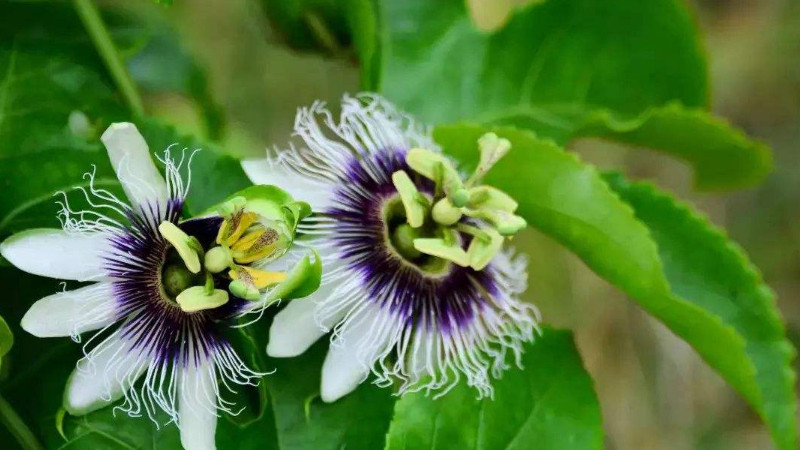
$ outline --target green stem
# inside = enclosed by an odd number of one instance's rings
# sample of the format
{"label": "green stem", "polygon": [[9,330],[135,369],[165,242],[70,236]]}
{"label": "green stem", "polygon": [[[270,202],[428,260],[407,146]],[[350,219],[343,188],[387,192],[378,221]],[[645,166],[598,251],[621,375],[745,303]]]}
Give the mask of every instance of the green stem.
{"label": "green stem", "polygon": [[38,441],[32,432],[18,415],[11,405],[0,395],[0,421],[10,432],[16,439],[23,450],[43,450],[43,446]]}
{"label": "green stem", "polygon": [[101,57],[134,116],[138,118],[144,116],[144,109],[141,97],[122,60],[98,11],[92,0],[73,0],[74,7]]}

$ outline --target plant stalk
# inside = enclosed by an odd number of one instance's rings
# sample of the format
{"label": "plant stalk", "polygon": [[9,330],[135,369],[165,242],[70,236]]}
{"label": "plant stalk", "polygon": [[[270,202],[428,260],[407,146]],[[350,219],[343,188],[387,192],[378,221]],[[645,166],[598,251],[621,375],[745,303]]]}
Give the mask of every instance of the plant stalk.
{"label": "plant stalk", "polygon": [[98,10],[92,0],[73,0],[74,7],[116,85],[121,92],[133,115],[137,118],[143,117],[144,113],[143,102],[136,86],[129,74],[111,38],[110,34],[101,17]]}
{"label": "plant stalk", "polygon": [[0,421],[9,431],[17,441],[23,450],[43,450],[43,446],[37,440],[33,433],[19,416],[10,404],[0,395]]}

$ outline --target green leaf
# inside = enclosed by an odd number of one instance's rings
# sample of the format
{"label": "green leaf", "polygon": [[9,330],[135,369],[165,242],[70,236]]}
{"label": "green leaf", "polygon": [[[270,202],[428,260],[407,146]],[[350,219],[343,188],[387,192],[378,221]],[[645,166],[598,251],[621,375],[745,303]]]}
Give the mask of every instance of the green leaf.
{"label": "green leaf", "polygon": [[[562,144],[579,137],[602,137],[633,146],[655,149],[685,160],[695,166],[697,188],[713,189],[749,186],[761,180],[772,168],[770,150],[705,112],[708,94],[706,66],[694,25],[683,2],[672,0],[631,1],[549,0],[518,10],[504,28],[492,33],[480,32],[469,17],[464,0],[429,1],[414,0],[402,2],[382,1],[378,12],[380,31],[370,40],[363,37],[362,74],[369,88],[378,90],[407,110],[433,123],[468,119],[484,123],[527,127]],[[366,12],[358,23],[367,30],[374,26]]]}
{"label": "green leaf", "polygon": [[0,317],[0,361],[2,361],[2,357],[8,353],[12,347],[14,342],[14,338],[10,328],[1,315]]}
{"label": "green leaf", "polygon": [[[112,122],[131,119],[103,69],[73,10],[64,4],[12,2],[0,4],[0,136],[0,186],[4,189],[0,201],[0,237],[26,228],[58,225],[53,194],[88,184],[81,175],[94,169],[98,186],[122,193],[98,135]],[[185,136],[178,135],[174,129],[150,118],[137,124],[154,153],[161,153],[170,145],[178,143],[177,149],[205,148],[192,163],[194,181],[187,205],[189,213],[196,213],[219,201],[227,194],[250,184],[236,159]],[[70,127],[71,114],[86,117],[85,127]]]}
{"label": "green leaf", "polygon": [[799,448],[796,424],[797,402],[794,387],[796,376],[792,369],[795,351],[787,338],[772,292],[741,248],[726,237],[723,231],[711,225],[706,218],[647,183],[630,183],[617,173],[605,177],[611,187],[633,207],[637,218],[649,227],[651,234],[658,245],[659,255],[664,264],[664,270],[674,293],[722,320],[733,328],[745,341],[745,351],[749,360],[755,367],[755,381],[759,389],[754,398],[748,399],[767,424],[778,447],[787,450]]}
{"label": "green leaf", "polygon": [[271,396],[280,447],[284,450],[371,450],[383,448],[386,434],[391,417],[394,400],[390,390],[379,388],[366,382],[352,393],[334,403],[323,403],[319,397],[321,368],[328,345],[323,338],[302,355],[289,359],[272,359],[276,372],[265,380]]}
{"label": "green leaf", "polygon": [[[503,190],[520,202],[518,212],[532,226],[552,237],[577,254],[593,270],[628,294],[650,313],[665,323],[671,330],[691,344],[705,360],[727,380],[757,411],[762,409],[762,397],[773,388],[763,385],[758,374],[762,356],[750,352],[753,334],[742,332],[728,314],[722,314],[722,308],[710,308],[702,290],[680,285],[670,272],[672,262],[664,256],[647,226],[634,215],[634,211],[613,192],[592,167],[585,165],[550,141],[540,140],[531,132],[507,128],[491,130],[511,141],[512,149],[485,178],[485,182]],[[436,128],[434,136],[447,152],[464,162],[467,168],[474,167],[478,158],[477,139],[489,130],[478,126],[445,126]],[[764,322],[763,326],[769,329],[776,313],[772,307],[770,315],[758,319],[762,314],[754,314],[753,323]],[[701,270],[717,270],[715,266],[707,267],[696,267],[697,282],[716,276]],[[703,240],[698,239],[692,246],[686,246],[684,257],[691,257]],[[739,295],[739,291],[723,291],[716,295],[726,295],[730,302]],[[794,432],[789,432],[778,441],[784,443],[794,439]],[[769,427],[783,426],[771,416],[767,416]]]}
{"label": "green leaf", "polygon": [[548,136],[562,145],[578,137],[593,137],[602,138],[625,144],[633,148],[648,148],[676,157],[692,165],[695,171],[695,184],[698,189],[727,189],[754,185],[762,180],[772,169],[772,153],[767,145],[749,138],[723,120],[715,117],[700,109],[683,107],[675,102],[664,107],[650,108],[635,118],[627,120],[621,116],[608,110],[586,110],[581,107],[577,108],[546,109],[529,107],[515,107],[488,120],[493,124],[512,125],[531,129],[541,136]]}
{"label": "green leaf", "polygon": [[463,0],[444,0],[433,2],[422,0],[395,1],[383,0],[378,10],[380,28],[377,45],[382,63],[376,86],[372,86],[406,109],[433,123],[497,114],[515,105],[584,105],[607,108],[627,114],[640,113],[649,107],[677,100],[688,106],[705,106],[708,100],[706,66],[690,14],[683,3],[675,0],[651,0],[644,2],[633,0],[546,0],[518,11],[502,30],[492,33],[481,32],[472,23]]}
{"label": "green leaf", "polygon": [[407,394],[395,405],[395,414],[387,438],[387,450],[418,449],[510,450],[514,449],[561,450],[603,449],[603,434],[600,409],[590,376],[585,370],[569,332],[546,329],[537,341],[526,348],[522,362],[524,370],[513,367],[506,371],[502,378],[494,381],[495,394],[493,399],[475,400],[475,391],[462,383],[442,397],[436,400],[422,393]]}

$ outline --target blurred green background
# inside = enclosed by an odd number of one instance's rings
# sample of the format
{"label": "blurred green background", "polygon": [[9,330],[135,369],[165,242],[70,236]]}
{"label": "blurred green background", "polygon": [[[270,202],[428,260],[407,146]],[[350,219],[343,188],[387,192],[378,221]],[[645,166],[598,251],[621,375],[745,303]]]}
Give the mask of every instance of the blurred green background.
{"label": "blurred green background", "polygon": [[[778,295],[779,306],[788,323],[790,337],[797,346],[800,333],[800,143],[800,2],[793,0],[697,0],[691,2],[709,54],[713,111],[774,148],[776,170],[760,187],[729,194],[699,194],[691,190],[691,170],[672,159],[652,152],[620,151],[599,140],[579,141],[571,145],[584,159],[605,167],[622,167],[634,177],[649,178],[695,204],[745,248]],[[608,449],[694,450],[771,448],[765,426],[725,382],[706,365],[691,348],[547,237],[530,232],[515,242],[531,256],[529,300],[539,306],[547,323],[574,330],[584,362],[594,379],[602,407]],[[342,93],[358,91],[359,73],[355,57],[334,34],[316,33],[325,50],[321,53],[292,50],[283,44],[286,38],[268,22],[264,11],[274,4],[271,0],[177,0],[168,8],[146,1],[100,2],[124,14],[142,15],[153,23],[163,22],[178,31],[148,45],[181,46],[196,59],[199,69],[177,59],[133,58],[130,70],[143,88],[147,111],[184,131],[219,142],[226,151],[238,155],[259,157],[268,146],[285,144],[291,133],[296,108],[321,98],[335,105]],[[171,74],[178,80],[189,78],[195,83],[208,83],[210,96],[184,96],[147,85],[150,77],[162,84]],[[492,10],[475,8],[476,20],[492,22]],[[200,113],[219,110],[219,115]],[[314,29],[313,19],[305,24]]]}

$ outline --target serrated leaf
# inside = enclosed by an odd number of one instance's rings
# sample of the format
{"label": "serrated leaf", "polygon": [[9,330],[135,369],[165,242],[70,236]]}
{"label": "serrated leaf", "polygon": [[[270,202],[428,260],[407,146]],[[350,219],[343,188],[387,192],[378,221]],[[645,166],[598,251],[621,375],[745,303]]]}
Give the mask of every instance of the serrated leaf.
{"label": "serrated leaf", "polygon": [[796,353],[788,339],[771,290],[741,248],[726,237],[723,231],[711,225],[707,219],[648,183],[631,183],[619,174],[612,174],[605,177],[611,187],[633,207],[637,218],[649,227],[651,233],[658,246],[665,273],[674,293],[717,317],[735,329],[745,342],[745,351],[749,360],[755,367],[755,382],[758,387],[757,396],[748,400],[767,424],[778,448],[787,450],[799,448],[796,425],[797,403],[794,387],[796,376],[791,366]]}
{"label": "serrated leaf", "polygon": [[422,393],[407,394],[396,403],[394,417],[387,438],[386,450],[420,449],[443,450],[448,449],[479,450],[521,450],[535,448],[539,450],[594,450],[603,448],[603,434],[600,410],[590,377],[583,366],[569,332],[548,330],[536,342],[527,346],[522,360],[523,370],[513,367],[506,371],[500,379],[494,381],[495,394],[493,399],[476,400],[473,390],[461,383],[446,395],[436,400]]}
{"label": "serrated leaf", "polygon": [[655,150],[683,160],[693,166],[695,173],[695,184],[698,189],[729,189],[754,185],[762,180],[772,169],[772,157],[770,148],[763,143],[751,139],[725,121],[697,108],[687,108],[675,103],[662,107],[654,107],[629,120],[608,110],[588,110],[581,107],[573,108],[540,108],[522,107],[512,108],[489,121],[494,124],[514,125],[536,131],[538,135],[552,138],[562,145],[580,136],[602,138],[621,143],[634,148],[645,148]]}
{"label": "serrated leaf", "polygon": [[517,105],[589,105],[631,114],[675,100],[691,107],[707,104],[706,66],[689,12],[682,3],[674,0],[652,0],[645,2],[630,0],[546,0],[519,10],[503,28],[493,33],[482,32],[472,23],[463,0],[409,0],[400,2],[385,0],[379,3],[378,13],[380,28],[377,44],[382,62],[377,84],[372,86],[409,111],[435,123],[468,118],[478,120]]}
{"label": "serrated leaf", "polygon": [[[614,193],[593,168],[580,163],[576,157],[565,152],[552,142],[538,139],[533,133],[509,128],[491,130],[511,141],[512,149],[486,177],[485,182],[503,190],[520,202],[518,213],[532,226],[552,237],[577,254],[593,270],[628,294],[650,313],[666,324],[671,330],[684,339],[758,411],[762,405],[763,386],[757,373],[761,356],[750,353],[751,335],[740,332],[737,324],[717,308],[710,308],[706,303],[713,300],[696,286],[680,285],[670,272],[673,262],[663,258],[655,236],[634,214],[633,210]],[[444,126],[436,128],[434,136],[447,152],[466,163],[467,169],[477,162],[476,140],[489,129],[476,126]],[[796,438],[791,430],[777,440],[782,446]],[[716,275],[698,270],[696,283]],[[767,415],[769,427],[785,426]],[[722,291],[716,294],[735,298],[737,291],[727,292]],[[684,257],[690,258],[695,250],[687,246]],[[753,323],[758,323],[758,315],[753,315]],[[713,266],[698,269],[713,270]],[[768,316],[762,320],[772,321]]]}

